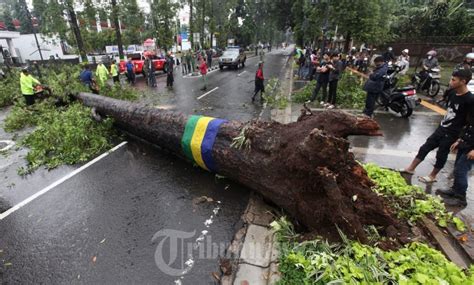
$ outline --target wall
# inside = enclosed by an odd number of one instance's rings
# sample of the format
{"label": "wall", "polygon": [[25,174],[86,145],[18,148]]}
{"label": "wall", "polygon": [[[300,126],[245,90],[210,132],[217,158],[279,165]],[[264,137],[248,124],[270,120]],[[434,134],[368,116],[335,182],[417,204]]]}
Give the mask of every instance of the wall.
{"label": "wall", "polygon": [[390,44],[393,48],[396,55],[399,55],[403,49],[409,49],[409,52],[411,59],[416,61],[419,57],[423,58],[429,50],[434,49],[437,51],[439,60],[441,61],[456,62],[461,62],[466,54],[474,51],[474,46],[471,44],[454,44],[432,43],[394,43]]}

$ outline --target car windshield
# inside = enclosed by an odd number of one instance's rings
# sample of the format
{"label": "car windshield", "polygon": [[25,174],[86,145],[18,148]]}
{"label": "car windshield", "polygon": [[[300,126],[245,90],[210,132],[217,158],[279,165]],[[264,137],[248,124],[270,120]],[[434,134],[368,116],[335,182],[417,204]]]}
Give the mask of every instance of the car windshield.
{"label": "car windshield", "polygon": [[141,54],[139,53],[132,53],[134,54],[130,54],[127,56],[133,60],[140,60],[141,58]]}
{"label": "car windshield", "polygon": [[227,50],[229,51],[225,51],[223,55],[225,57],[233,57],[238,56],[238,52],[239,54],[238,50]]}

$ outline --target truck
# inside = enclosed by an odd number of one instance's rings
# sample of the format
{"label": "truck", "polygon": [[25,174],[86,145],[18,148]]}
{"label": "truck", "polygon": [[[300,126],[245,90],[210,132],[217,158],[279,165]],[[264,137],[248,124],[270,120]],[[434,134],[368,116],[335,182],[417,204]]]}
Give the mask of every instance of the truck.
{"label": "truck", "polygon": [[[166,72],[165,67],[166,69],[166,59],[162,58],[158,56],[154,53],[148,52],[135,52],[137,53],[132,53],[127,55],[128,58],[131,58],[133,65],[134,63],[135,70],[135,74],[141,74],[145,75],[144,69],[144,65],[146,57],[147,56],[151,57],[153,63],[156,71],[162,71]],[[121,61],[119,65],[119,72],[121,73],[125,73],[126,71],[126,65],[127,61]]]}

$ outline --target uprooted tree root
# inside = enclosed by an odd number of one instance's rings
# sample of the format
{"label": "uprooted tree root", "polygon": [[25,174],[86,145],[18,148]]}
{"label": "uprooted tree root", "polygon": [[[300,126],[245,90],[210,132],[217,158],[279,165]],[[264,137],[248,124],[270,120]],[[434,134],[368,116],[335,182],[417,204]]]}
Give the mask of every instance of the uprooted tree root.
{"label": "uprooted tree root", "polygon": [[[394,246],[405,243],[410,235],[408,226],[389,210],[384,200],[370,189],[374,186],[363,168],[355,159],[349,148],[348,135],[379,135],[379,125],[371,119],[358,117],[342,111],[332,110],[320,113],[307,115],[305,111],[296,122],[285,125],[275,122],[265,122],[253,121],[246,124],[236,121],[231,121],[222,125],[216,138],[212,153],[220,174],[243,184],[258,192],[267,199],[283,209],[311,232],[319,234],[331,240],[338,239],[338,227],[351,238],[367,243],[369,239],[364,227],[372,225],[380,229],[380,235],[390,238]],[[76,96],[85,104],[94,108],[102,115],[112,116],[120,127],[134,134],[173,152],[181,157],[185,157],[180,147],[180,143],[187,117],[179,113],[147,107],[100,96],[82,93]],[[244,127],[245,140],[250,146],[239,148],[231,147],[237,137],[241,136]]]}

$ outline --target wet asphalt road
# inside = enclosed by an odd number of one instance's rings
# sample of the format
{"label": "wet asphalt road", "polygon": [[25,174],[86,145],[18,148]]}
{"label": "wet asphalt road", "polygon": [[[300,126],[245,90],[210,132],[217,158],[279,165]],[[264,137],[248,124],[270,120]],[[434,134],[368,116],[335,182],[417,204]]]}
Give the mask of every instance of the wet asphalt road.
{"label": "wet asphalt road", "polygon": [[[6,217],[0,215],[0,279],[2,284],[172,284],[177,280],[185,284],[215,284],[210,274],[218,270],[218,255],[223,255],[235,232],[240,226],[240,217],[248,202],[249,190],[194,167],[148,145],[132,141],[82,171]],[[158,88],[150,89],[143,84],[143,79],[139,79],[137,87],[147,89],[147,103],[180,111],[230,119],[249,120],[258,117],[262,110],[261,104],[251,104],[250,99],[253,89],[253,80],[258,58],[248,58],[246,68],[211,72],[208,77],[208,91],[218,88],[201,99],[196,98],[207,92],[199,91],[202,85],[199,77],[185,78],[176,70],[174,90],[166,90],[166,77],[158,77]],[[22,165],[26,150],[18,149],[3,158],[0,170],[5,179],[0,180],[0,213],[17,204],[81,166],[63,166],[51,171],[40,170],[22,179],[16,173],[17,168]],[[267,79],[281,76],[283,66],[288,56],[279,51],[266,55],[265,75]],[[2,138],[15,139],[12,135],[0,130]],[[175,231],[161,234],[163,230]],[[199,238],[205,236],[203,243]],[[4,118],[5,111],[0,114]]]}

